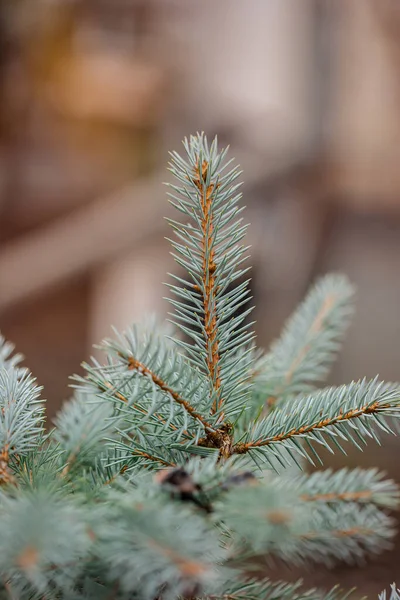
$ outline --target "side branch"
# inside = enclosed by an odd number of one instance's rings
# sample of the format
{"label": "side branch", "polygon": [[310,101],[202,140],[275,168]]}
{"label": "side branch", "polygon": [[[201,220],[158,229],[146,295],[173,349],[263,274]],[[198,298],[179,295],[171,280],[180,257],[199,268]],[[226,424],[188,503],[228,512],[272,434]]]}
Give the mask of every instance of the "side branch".
{"label": "side branch", "polygon": [[[329,537],[342,538],[355,537],[364,536],[368,536],[376,534],[376,530],[366,527],[359,526],[355,526],[350,528],[344,529],[330,530],[326,533]],[[310,540],[321,537],[321,532],[310,532],[301,536],[300,535],[300,539],[306,540]]]}
{"label": "side branch", "polygon": [[302,426],[299,428],[295,428],[287,432],[276,435],[266,439],[236,444],[233,449],[233,453],[242,454],[256,448],[266,446],[298,436],[303,436],[335,424],[348,421],[366,415],[376,414],[387,408],[391,408],[390,404],[383,404],[377,401],[359,408],[350,410],[344,413],[340,409],[339,414],[332,417],[325,418],[318,422],[308,425]]}
{"label": "side branch", "polygon": [[172,463],[164,460],[159,457],[152,455],[146,452],[135,449],[135,450],[132,451],[132,455],[144,458],[153,462],[157,462],[165,467],[176,467],[175,463]]}
{"label": "side branch", "polygon": [[136,359],[130,356],[128,359],[129,370],[134,370],[141,374],[149,376],[150,378],[157,387],[171,396],[173,400],[182,406],[191,417],[202,423],[206,431],[215,432],[215,428],[203,418],[203,416],[194,409],[191,404],[166,384],[158,375],[154,373],[142,363]]}
{"label": "side branch", "polygon": [[[307,355],[312,346],[310,342],[303,346],[288,368],[281,387],[275,393],[266,399],[266,405],[269,409],[275,404],[279,397],[286,387],[286,386],[290,384],[296,370]],[[327,296],[315,317],[309,329],[309,334],[315,334],[320,331],[324,323],[326,317],[335,305],[336,302],[339,298],[334,294],[332,294]]]}
{"label": "side branch", "polygon": [[[168,462],[162,459],[161,458],[139,450],[133,450],[131,455],[141,457],[153,462],[157,462],[164,467],[169,468],[177,467],[175,463]],[[128,469],[128,465],[125,464],[116,474],[105,482],[104,485],[110,485],[116,480],[118,476],[123,475]]]}
{"label": "side branch", "polygon": [[[125,396],[115,389],[109,381],[103,379],[102,383],[98,382],[97,385],[100,391],[107,392],[111,392],[113,396],[122,402],[128,405],[128,400]],[[152,413],[152,417],[156,419],[163,425],[167,425],[166,420],[162,416],[157,413]],[[134,408],[143,414],[147,416],[147,411],[143,408],[134,403]],[[168,423],[169,428],[175,431],[178,429],[172,422]],[[192,437],[186,429],[183,434],[188,437]]]}
{"label": "side branch", "polygon": [[362,502],[373,497],[373,492],[370,490],[359,490],[361,491],[346,492],[340,493],[334,492],[330,493],[309,495],[304,495],[300,496],[301,500],[308,502],[315,502],[319,501],[328,503],[337,501],[354,502]]}

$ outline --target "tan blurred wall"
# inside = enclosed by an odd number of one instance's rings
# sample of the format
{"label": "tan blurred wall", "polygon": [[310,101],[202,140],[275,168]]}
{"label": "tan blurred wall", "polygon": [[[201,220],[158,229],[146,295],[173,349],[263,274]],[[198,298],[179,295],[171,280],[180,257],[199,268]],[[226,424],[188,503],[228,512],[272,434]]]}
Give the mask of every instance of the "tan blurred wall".
{"label": "tan blurred wall", "polygon": [[346,201],[361,209],[369,208],[390,209],[399,207],[400,179],[400,12],[396,2],[388,0],[363,0],[357,1],[337,0],[335,14],[337,19],[335,41],[336,54],[331,86],[332,93],[330,123],[330,136],[328,151],[334,169],[331,182],[339,194],[346,197]]}
{"label": "tan blurred wall", "polygon": [[315,132],[315,117],[317,110],[315,44],[315,0],[253,0],[247,3],[240,0],[222,0],[217,3],[207,0],[200,3],[178,0],[175,4],[181,8],[184,18],[173,23],[173,35],[180,45],[173,57],[179,76],[175,101],[180,108],[172,124],[165,124],[169,142],[179,143],[181,136],[203,129],[211,136],[221,132],[224,143],[229,143],[245,171],[247,183],[277,173],[307,156],[312,148]]}

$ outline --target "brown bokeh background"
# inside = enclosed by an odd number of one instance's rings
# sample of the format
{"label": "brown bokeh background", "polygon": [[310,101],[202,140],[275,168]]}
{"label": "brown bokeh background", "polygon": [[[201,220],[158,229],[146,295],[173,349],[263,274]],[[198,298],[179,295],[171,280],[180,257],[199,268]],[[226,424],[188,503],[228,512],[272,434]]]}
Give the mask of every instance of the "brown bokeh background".
{"label": "brown bokeh background", "polygon": [[[168,178],[165,168],[169,149],[179,149],[182,137],[200,129],[228,144],[243,167],[248,220],[253,223],[249,237],[252,244],[253,278],[259,344],[267,347],[317,275],[334,269],[348,274],[357,287],[357,314],[330,381],[337,383],[375,374],[390,380],[400,380],[400,5],[394,0],[219,0],[10,0],[2,0],[0,10],[0,330],[17,346],[45,389],[50,418],[69,394],[68,378],[92,352],[92,345],[111,333],[111,324],[122,329],[151,311],[164,315],[168,309],[162,298],[165,273],[172,268],[163,216],[169,212],[162,181]],[[322,569],[305,575],[308,580],[324,586],[341,579],[343,585],[356,584],[371,597],[397,577],[398,549],[363,569],[340,567],[329,573]],[[378,465],[400,482],[399,463],[400,442],[393,437],[380,448],[370,445],[364,455],[349,449],[349,457],[328,458],[329,465]]]}

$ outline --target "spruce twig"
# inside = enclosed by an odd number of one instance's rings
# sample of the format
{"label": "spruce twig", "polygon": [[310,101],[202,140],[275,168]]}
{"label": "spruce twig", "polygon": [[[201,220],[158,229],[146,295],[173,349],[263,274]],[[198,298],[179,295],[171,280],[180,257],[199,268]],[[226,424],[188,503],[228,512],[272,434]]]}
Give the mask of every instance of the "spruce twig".
{"label": "spruce twig", "polygon": [[353,290],[346,277],[328,274],[314,286],[269,352],[261,355],[254,347],[254,334],[247,318],[251,312],[244,240],[247,228],[242,219],[238,178],[240,171],[226,160],[227,150],[218,151],[216,139],[210,147],[203,133],[184,141],[185,157],[172,153],[171,170],[178,182],[169,188],[170,203],[184,216],[185,222],[169,220],[175,236],[172,245],[177,263],[187,271],[170,285],[173,319],[184,338],[166,337],[157,325],[145,329],[135,326],[100,345],[107,360],[84,365],[86,377],[78,377],[74,397],[62,407],[49,434],[44,433],[44,409],[36,383],[11,347],[0,336],[0,483],[16,483],[0,486],[0,591],[20,600],[75,598],[82,600],[166,600],[203,598],[213,600],[344,600],[349,596],[338,589],[302,591],[301,584],[248,579],[248,569],[259,555],[282,559],[289,563],[355,561],[388,548],[396,529],[387,512],[399,507],[400,487],[374,469],[317,471],[309,475],[292,470],[305,459],[319,458],[318,445],[333,451],[346,441],[361,449],[369,439],[378,440],[378,430],[394,433],[388,421],[400,418],[400,385],[364,380],[337,387],[314,390],[327,373],[348,324]]}

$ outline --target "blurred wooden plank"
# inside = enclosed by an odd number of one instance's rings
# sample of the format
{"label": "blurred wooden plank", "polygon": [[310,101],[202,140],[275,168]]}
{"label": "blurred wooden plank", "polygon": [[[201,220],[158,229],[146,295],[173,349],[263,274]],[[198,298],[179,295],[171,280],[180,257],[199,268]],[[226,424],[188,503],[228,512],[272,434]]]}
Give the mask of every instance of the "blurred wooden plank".
{"label": "blurred wooden plank", "polygon": [[[94,271],[91,277],[91,282],[88,341],[90,346],[111,335],[112,331],[111,327],[115,327],[119,331],[124,331],[134,323],[142,322],[147,316],[156,315],[165,318],[167,310],[171,308],[162,297],[169,294],[162,282],[166,280],[166,273],[173,268],[173,260],[169,252],[170,247],[168,242],[157,235],[148,239],[145,243],[134,249],[101,266]],[[97,350],[91,350],[91,354],[97,354]],[[98,355],[103,357],[102,352]]]}
{"label": "blurred wooden plank", "polygon": [[68,216],[54,221],[50,225],[14,241],[0,248],[0,310],[37,294],[71,277],[86,271],[144,242],[151,235],[158,233],[162,237],[166,222],[162,219],[167,210],[167,202],[162,201],[165,197],[165,191],[161,183],[165,176],[165,171],[156,174],[154,178],[140,181],[115,194],[77,210]]}

